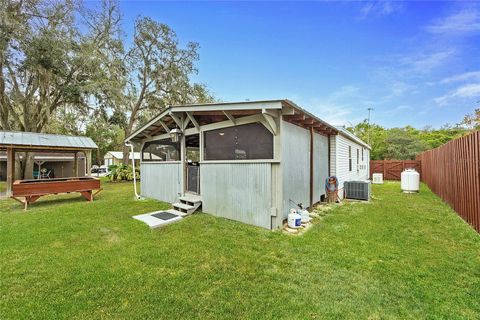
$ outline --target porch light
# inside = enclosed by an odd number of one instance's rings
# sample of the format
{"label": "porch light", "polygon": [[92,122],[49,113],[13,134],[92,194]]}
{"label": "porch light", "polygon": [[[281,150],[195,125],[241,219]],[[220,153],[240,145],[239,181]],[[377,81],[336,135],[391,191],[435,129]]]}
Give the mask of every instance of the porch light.
{"label": "porch light", "polygon": [[172,142],[179,142],[180,138],[182,134],[182,132],[179,128],[175,128],[171,130],[170,131],[170,137]]}

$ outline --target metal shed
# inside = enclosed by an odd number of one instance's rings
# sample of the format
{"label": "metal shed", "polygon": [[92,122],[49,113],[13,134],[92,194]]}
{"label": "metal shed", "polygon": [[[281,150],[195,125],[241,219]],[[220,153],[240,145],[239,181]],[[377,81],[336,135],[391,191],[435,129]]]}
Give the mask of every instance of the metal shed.
{"label": "metal shed", "polygon": [[126,142],[133,143],[141,154],[141,192],[143,196],[173,203],[176,210],[184,209],[189,196],[193,195],[202,202],[203,211],[215,215],[270,229],[280,228],[294,202],[310,207],[321,200],[325,193],[324,188],[325,179],[334,171],[330,165],[336,165],[331,156],[332,142],[342,131],[320,119],[289,100],[254,101],[170,106],[126,138]]}

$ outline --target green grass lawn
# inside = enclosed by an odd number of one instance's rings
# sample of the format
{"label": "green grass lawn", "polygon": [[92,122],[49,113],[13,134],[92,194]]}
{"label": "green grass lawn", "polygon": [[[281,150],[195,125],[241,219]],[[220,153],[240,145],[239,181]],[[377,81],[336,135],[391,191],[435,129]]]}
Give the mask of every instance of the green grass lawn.
{"label": "green grass lawn", "polygon": [[370,204],[354,203],[337,207],[316,222],[315,226],[301,236],[286,235],[202,214],[196,214],[175,224],[154,231],[130,216],[169,207],[153,200],[134,201],[131,184],[104,183],[104,190],[92,204],[75,195],[45,197],[24,212],[19,204],[11,200],[0,201],[0,319],[45,318],[122,318],[153,319],[200,318],[296,318],[381,319],[388,318],[417,319],[421,318],[480,319],[480,236],[423,185],[420,194],[410,195],[399,193],[399,183],[391,183],[373,187],[375,199]]}

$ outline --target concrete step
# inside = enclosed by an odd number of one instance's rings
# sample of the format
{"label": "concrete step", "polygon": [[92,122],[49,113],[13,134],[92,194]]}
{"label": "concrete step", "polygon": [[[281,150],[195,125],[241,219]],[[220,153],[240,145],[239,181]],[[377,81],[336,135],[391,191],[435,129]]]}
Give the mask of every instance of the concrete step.
{"label": "concrete step", "polygon": [[179,198],[179,200],[183,203],[193,205],[195,205],[202,202],[202,198],[200,196],[187,194],[186,195]]}
{"label": "concrete step", "polygon": [[173,209],[170,209],[165,211],[167,212],[178,215],[182,217],[184,217],[190,214],[184,212]]}
{"label": "concrete step", "polygon": [[186,210],[196,209],[195,208],[193,205],[191,205],[183,203],[174,203],[173,206],[174,208],[178,208]]}
{"label": "concrete step", "polygon": [[173,209],[184,213],[185,214],[191,214],[196,211],[196,210],[200,205],[202,203],[196,203],[195,205],[191,205],[183,203],[174,203],[173,205]]}

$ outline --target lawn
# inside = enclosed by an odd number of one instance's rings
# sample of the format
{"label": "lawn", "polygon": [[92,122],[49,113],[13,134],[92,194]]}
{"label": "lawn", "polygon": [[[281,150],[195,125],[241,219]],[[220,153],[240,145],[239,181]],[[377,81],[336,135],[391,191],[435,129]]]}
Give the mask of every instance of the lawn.
{"label": "lawn", "polygon": [[92,204],[75,195],[45,197],[24,212],[16,202],[9,200],[0,201],[0,319],[36,318],[135,318],[139,319],[216,318],[380,319],[387,318],[417,319],[421,318],[480,319],[480,237],[437,197],[423,185],[420,194],[408,195],[400,193],[398,182],[373,187],[374,199],[370,204],[356,203],[338,206],[316,221],[314,227],[300,237],[274,232],[203,214],[196,214],[170,226],[153,230],[130,216],[169,207],[153,200],[134,201],[131,184],[104,183],[104,190]]}

